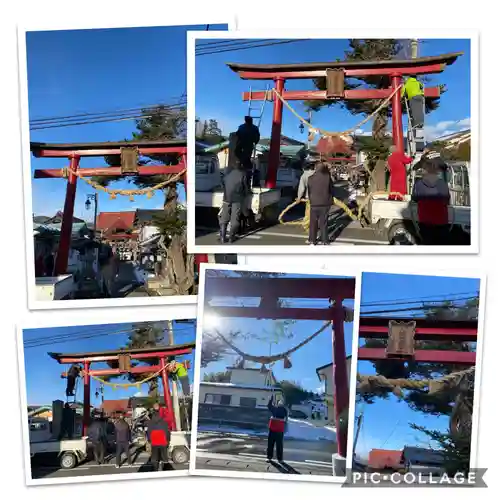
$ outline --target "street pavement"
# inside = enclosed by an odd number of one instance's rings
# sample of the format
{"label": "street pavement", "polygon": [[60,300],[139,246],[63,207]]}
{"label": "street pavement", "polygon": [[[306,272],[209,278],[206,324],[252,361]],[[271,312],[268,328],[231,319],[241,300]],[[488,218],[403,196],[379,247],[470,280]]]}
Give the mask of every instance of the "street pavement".
{"label": "street pavement", "polygon": [[[142,472],[153,472],[153,467],[149,460],[149,453],[141,452],[136,456],[132,455],[133,459],[133,463],[130,467],[126,463],[126,458],[122,454],[122,461],[123,465],[119,468],[115,468],[115,455],[109,454],[106,458],[105,464],[99,465],[94,461],[87,461],[78,466],[73,469],[60,469],[56,458],[49,462],[45,456],[44,461],[33,459],[31,466],[32,479],[61,478],[90,476],[114,474],[124,474]],[[189,464],[178,465],[178,464],[169,463],[164,465],[163,471],[176,470],[188,470]]]}
{"label": "street pavement", "polygon": [[[329,217],[329,234],[331,245],[387,245],[389,241],[370,227],[363,228],[359,221],[354,221],[341,209],[337,207],[332,207]],[[301,225],[278,224],[257,227],[253,231],[238,238],[235,244],[252,246],[277,245],[306,245],[307,234]],[[195,234],[195,241],[197,245],[219,245],[218,229],[213,222],[213,218],[201,219],[199,224],[198,219]],[[300,205],[290,212],[284,222],[297,221],[304,215],[304,205]]]}
{"label": "street pavement", "polygon": [[332,455],[336,450],[335,442],[323,440],[313,441],[290,439],[285,438],[284,445],[284,463],[280,464],[275,459],[271,463],[267,462],[267,437],[203,432],[198,435],[196,457],[196,469],[227,469],[235,471],[302,474],[309,475],[332,475]]}

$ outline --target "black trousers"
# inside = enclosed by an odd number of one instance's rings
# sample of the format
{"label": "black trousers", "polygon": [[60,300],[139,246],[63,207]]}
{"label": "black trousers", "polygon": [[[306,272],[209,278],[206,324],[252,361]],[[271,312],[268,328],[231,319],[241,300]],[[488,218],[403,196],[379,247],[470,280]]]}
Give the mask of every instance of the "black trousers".
{"label": "black trousers", "polygon": [[179,377],[179,380],[181,385],[182,391],[184,396],[187,397],[190,395],[190,388],[189,377],[187,376],[183,377]]}
{"label": "black trousers", "polygon": [[269,460],[273,459],[274,453],[274,448],[276,445],[276,452],[278,461],[283,461],[283,447],[284,433],[280,432],[269,431],[268,438],[267,457]]}
{"label": "black trousers", "polygon": [[72,395],[73,395],[74,390],[76,381],[75,377],[68,376],[67,378],[67,382],[66,395],[68,397]]}
{"label": "black trousers", "polygon": [[242,215],[246,217],[247,215],[247,211],[243,203],[231,203],[223,202],[223,204],[219,216],[219,222],[221,229],[225,230],[230,221],[231,225],[230,232],[230,237],[234,237],[238,232],[240,226],[240,222]]}
{"label": "black trousers", "polygon": [[116,445],[116,465],[120,466],[121,464],[121,457],[122,453],[125,453],[127,457],[127,461],[128,465],[131,465],[130,446],[128,442],[117,442]]}
{"label": "black trousers", "polygon": [[422,241],[421,244],[426,245],[444,245],[448,244],[448,240],[450,236],[448,226],[446,225],[419,224],[419,230]]}
{"label": "black trousers", "polygon": [[309,242],[315,244],[318,238],[318,233],[319,233],[322,243],[327,244],[329,243],[328,230],[328,215],[330,210],[330,206],[323,207],[315,206],[310,206]]}
{"label": "black trousers", "polygon": [[151,461],[156,472],[159,470],[159,462],[168,462],[168,446],[151,446]]}
{"label": "black trousers", "polygon": [[105,446],[103,441],[96,441],[91,443],[92,445],[93,453],[95,461],[99,464],[103,464],[104,463],[105,453]]}

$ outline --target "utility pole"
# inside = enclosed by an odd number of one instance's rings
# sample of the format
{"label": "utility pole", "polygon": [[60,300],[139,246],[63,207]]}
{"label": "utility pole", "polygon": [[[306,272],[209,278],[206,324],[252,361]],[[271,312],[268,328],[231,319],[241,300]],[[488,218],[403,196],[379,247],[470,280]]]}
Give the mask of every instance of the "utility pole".
{"label": "utility pole", "polygon": [[418,39],[412,39],[410,40],[411,48],[411,58],[414,59],[418,58]]}
{"label": "utility pole", "polygon": [[356,447],[360,432],[364,414],[362,409],[357,421],[357,425],[356,432],[353,445],[353,455],[355,458],[355,453]]}
{"label": "utility pole", "polygon": [[[182,429],[180,414],[180,410],[178,392],[177,380],[173,379],[172,382],[172,395],[173,405],[176,427],[178,431]],[[166,323],[168,331],[168,344],[172,346],[175,345],[174,339],[173,324],[173,320],[167,320]]]}

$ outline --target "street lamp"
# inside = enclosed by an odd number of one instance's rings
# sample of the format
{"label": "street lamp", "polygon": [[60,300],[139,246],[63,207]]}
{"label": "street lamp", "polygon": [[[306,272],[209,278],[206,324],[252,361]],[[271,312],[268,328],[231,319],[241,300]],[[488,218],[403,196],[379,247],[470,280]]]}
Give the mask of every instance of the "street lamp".
{"label": "street lamp", "polygon": [[98,195],[99,194],[95,193],[93,194],[89,194],[87,195],[87,199],[85,203],[86,210],[90,210],[92,202],[93,200],[94,204],[94,215],[93,228],[94,240],[96,236],[97,227],[96,229],[97,221],[98,199]]}

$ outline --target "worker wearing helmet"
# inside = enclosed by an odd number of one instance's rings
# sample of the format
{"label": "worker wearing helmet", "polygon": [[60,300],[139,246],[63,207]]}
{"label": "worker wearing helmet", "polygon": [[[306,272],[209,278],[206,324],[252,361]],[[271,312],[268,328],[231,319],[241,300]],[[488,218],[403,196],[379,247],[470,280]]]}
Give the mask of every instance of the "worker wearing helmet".
{"label": "worker wearing helmet", "polygon": [[181,385],[182,391],[184,396],[187,397],[190,395],[190,386],[188,374],[187,370],[184,364],[178,362],[174,360],[170,362],[170,373],[176,377],[179,381]]}
{"label": "worker wearing helmet", "polygon": [[401,93],[403,98],[407,98],[408,102],[409,112],[413,129],[414,138],[416,143],[416,151],[421,153],[425,146],[423,133],[425,114],[425,104],[424,85],[415,77],[410,77],[406,79]]}
{"label": "worker wearing helmet", "polygon": [[268,408],[272,415],[269,421],[267,456],[268,461],[273,460],[274,452],[274,448],[276,445],[276,451],[278,462],[283,462],[283,446],[284,436],[288,414],[283,402],[280,398],[274,406],[274,396],[272,396],[268,403]]}

